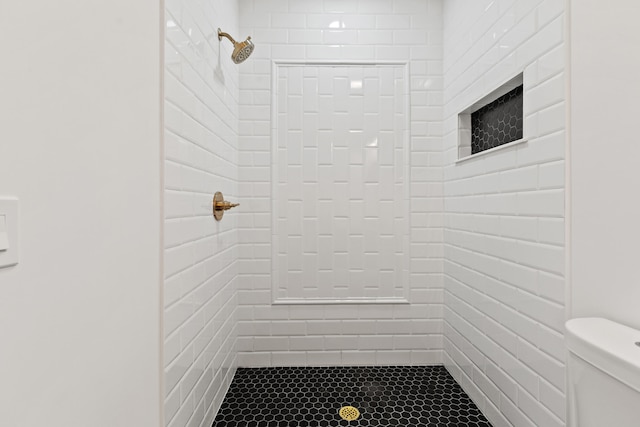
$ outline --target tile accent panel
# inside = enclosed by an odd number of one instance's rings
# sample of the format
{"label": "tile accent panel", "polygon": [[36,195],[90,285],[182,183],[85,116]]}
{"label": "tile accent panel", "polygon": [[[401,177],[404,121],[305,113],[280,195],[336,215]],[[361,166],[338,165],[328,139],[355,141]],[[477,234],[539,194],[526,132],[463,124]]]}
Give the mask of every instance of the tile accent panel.
{"label": "tile accent panel", "polygon": [[521,85],[516,88],[503,95],[485,106],[471,113],[471,141],[472,155],[523,138],[523,86]]}
{"label": "tile accent panel", "polygon": [[274,119],[272,164],[273,224],[273,295],[275,303],[301,304],[316,303],[408,302],[409,260],[409,171],[408,63],[313,63],[275,62],[273,102]]}

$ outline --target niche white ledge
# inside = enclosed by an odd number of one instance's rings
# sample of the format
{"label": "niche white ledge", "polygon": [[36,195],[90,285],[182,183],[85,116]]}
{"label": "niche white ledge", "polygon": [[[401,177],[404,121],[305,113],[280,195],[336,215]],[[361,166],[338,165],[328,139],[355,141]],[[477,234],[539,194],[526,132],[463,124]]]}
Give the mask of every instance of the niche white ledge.
{"label": "niche white ledge", "polygon": [[469,160],[484,157],[485,155],[489,155],[498,151],[505,150],[517,146],[521,145],[528,142],[528,139],[523,138],[518,140],[512,141],[483,151],[479,153],[473,154],[468,155],[464,157],[462,157],[455,161],[455,164],[463,163]]}

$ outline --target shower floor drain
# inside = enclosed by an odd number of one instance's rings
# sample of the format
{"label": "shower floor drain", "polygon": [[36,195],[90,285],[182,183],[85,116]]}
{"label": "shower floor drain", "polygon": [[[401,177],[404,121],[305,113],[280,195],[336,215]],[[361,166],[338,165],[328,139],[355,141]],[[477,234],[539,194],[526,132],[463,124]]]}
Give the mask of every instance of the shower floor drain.
{"label": "shower floor drain", "polygon": [[357,419],[360,415],[360,413],[358,409],[352,406],[344,406],[339,410],[339,414],[341,418],[347,421],[352,421]]}

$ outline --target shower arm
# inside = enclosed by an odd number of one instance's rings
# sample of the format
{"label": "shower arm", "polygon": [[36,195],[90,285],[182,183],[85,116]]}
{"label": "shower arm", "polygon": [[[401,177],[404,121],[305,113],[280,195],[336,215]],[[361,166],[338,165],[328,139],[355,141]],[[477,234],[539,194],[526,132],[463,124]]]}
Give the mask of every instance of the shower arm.
{"label": "shower arm", "polygon": [[218,30],[218,40],[221,41],[223,36],[229,39],[234,45],[237,43],[228,33],[224,32],[223,33],[219,27]]}

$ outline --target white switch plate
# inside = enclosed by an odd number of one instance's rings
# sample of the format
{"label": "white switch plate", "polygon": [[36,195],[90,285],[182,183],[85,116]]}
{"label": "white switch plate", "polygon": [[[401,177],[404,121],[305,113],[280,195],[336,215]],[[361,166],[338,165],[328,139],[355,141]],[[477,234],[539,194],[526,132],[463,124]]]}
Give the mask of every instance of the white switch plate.
{"label": "white switch plate", "polygon": [[6,216],[2,214],[0,214],[0,253],[9,249],[9,244],[8,233],[6,227]]}
{"label": "white switch plate", "polygon": [[19,202],[17,198],[9,197],[0,197],[0,216],[4,218],[4,226],[8,243],[8,250],[0,250],[0,268],[8,267],[18,264],[19,258],[19,223],[18,225]]}

